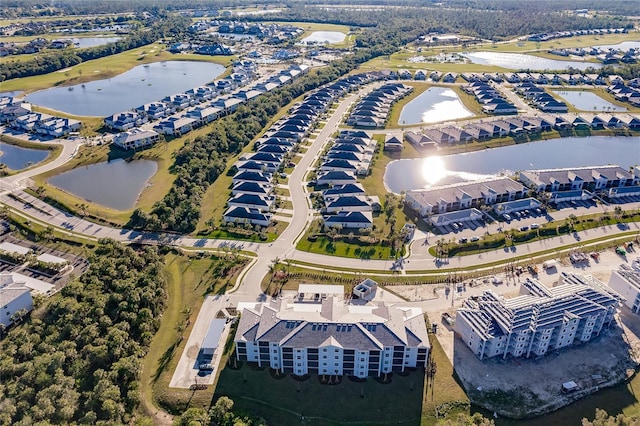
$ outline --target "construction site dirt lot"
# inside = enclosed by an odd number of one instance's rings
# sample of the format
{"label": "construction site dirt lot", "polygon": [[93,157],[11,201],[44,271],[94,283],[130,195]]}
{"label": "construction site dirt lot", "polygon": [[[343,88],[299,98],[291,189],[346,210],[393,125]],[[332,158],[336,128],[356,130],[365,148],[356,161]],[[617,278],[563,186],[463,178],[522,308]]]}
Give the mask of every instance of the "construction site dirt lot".
{"label": "construction site dirt lot", "polygon": [[[432,323],[437,325],[436,336],[450,360],[471,401],[503,417],[516,418],[532,417],[553,411],[602,388],[614,385],[626,379],[637,368],[640,351],[640,318],[625,307],[621,308],[610,328],[603,330],[599,336],[588,343],[559,350],[537,359],[520,358],[479,360],[460,339],[454,336],[454,326],[442,314],[449,314],[448,318],[455,318],[455,311],[469,297],[490,290],[509,298],[522,294],[521,282],[532,275],[525,273],[517,276],[500,273],[476,280],[473,285],[459,283],[449,286],[445,284],[424,286],[394,286],[392,291],[422,306]],[[538,265],[539,274],[535,277],[548,288],[556,285],[562,272],[591,275],[606,284],[613,270],[623,263],[630,263],[630,259],[621,257],[610,251],[601,252],[598,260],[573,265],[566,259],[562,259],[556,268],[545,271]],[[579,386],[575,392],[562,393],[562,383],[573,381]]]}
{"label": "construction site dirt lot", "polygon": [[[454,341],[454,368],[471,401],[503,417],[516,418],[533,417],[553,411],[604,387],[615,385],[631,375],[637,365],[632,353],[632,347],[638,345],[638,340],[630,331],[625,322],[631,319],[637,329],[637,318],[624,318],[627,314],[623,312],[618,320],[596,338],[588,343],[553,352],[537,359],[512,358],[504,360],[500,357],[480,361],[457,336]],[[562,393],[562,383],[574,381],[578,386],[577,390],[569,393]],[[633,346],[629,342],[629,336],[635,340]]]}

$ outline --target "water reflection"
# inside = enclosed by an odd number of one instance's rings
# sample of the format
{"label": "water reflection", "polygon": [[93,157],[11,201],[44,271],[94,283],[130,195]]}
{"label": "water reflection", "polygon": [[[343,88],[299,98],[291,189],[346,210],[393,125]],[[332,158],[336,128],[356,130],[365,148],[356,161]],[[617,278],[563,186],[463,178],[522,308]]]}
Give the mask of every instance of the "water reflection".
{"label": "water reflection", "polygon": [[593,92],[585,91],[554,91],[554,93],[564,98],[578,109],[584,111],[615,111],[613,112],[627,111],[627,109],[611,103],[605,100]]}
{"label": "water reflection", "polygon": [[559,139],[507,146],[468,153],[444,156],[432,156],[425,158],[395,160],[387,165],[384,176],[384,184],[387,191],[396,193],[435,186],[480,180],[500,175],[510,175],[519,170],[594,166],[598,165],[615,164],[625,167],[637,164],[640,159],[637,155],[640,149],[640,137],[620,137],[592,136]]}
{"label": "water reflection", "polygon": [[339,43],[345,40],[346,36],[344,33],[336,31],[315,31],[306,37],[301,40],[301,44],[307,44],[316,43],[320,44],[327,43],[331,44],[335,43]]}
{"label": "water reflection", "polygon": [[473,116],[473,113],[466,109],[460,100],[456,92],[449,88],[441,87],[431,87],[404,106],[401,112],[399,120],[400,124],[408,124],[431,123],[464,118]]}
{"label": "water reflection", "polygon": [[0,142],[0,164],[5,164],[8,169],[15,170],[20,170],[38,163],[46,159],[49,154],[49,150],[30,149],[4,143]]}
{"label": "water reflection", "polygon": [[554,60],[523,54],[492,52],[481,51],[483,52],[462,53],[463,56],[469,59],[472,63],[486,65],[492,65],[514,70],[561,70],[570,67],[577,69],[584,70],[589,67],[594,68],[601,68],[603,65],[599,63]]}

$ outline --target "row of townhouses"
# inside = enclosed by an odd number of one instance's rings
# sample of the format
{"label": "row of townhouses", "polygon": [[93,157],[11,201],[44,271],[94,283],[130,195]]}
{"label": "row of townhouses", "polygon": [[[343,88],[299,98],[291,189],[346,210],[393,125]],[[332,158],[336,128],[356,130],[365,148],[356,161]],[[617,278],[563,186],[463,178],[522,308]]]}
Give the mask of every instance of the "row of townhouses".
{"label": "row of townhouses", "polygon": [[[194,129],[212,122],[235,111],[240,106],[264,93],[281,86],[306,73],[309,68],[305,65],[295,65],[273,76],[265,82],[242,89],[255,75],[256,65],[249,60],[236,63],[233,74],[205,86],[199,86],[182,93],[168,96],[161,101],[153,102],[139,106],[134,110],[115,114],[105,119],[105,127],[123,131],[114,137],[114,143],[124,149],[139,149],[151,146],[157,142],[160,134],[175,136],[183,135]],[[153,120],[161,120],[150,130],[143,130],[138,127]]]}
{"label": "row of townhouses", "polygon": [[568,112],[568,107],[566,103],[558,100],[552,96],[542,88],[533,83],[527,82],[516,85],[514,88],[515,92],[520,96],[524,98],[527,102],[543,112],[558,113],[564,113]]}
{"label": "row of townhouses", "polygon": [[21,101],[8,96],[4,96],[0,98],[0,123],[8,124],[12,128],[26,132],[39,134],[44,136],[61,137],[77,131],[81,128],[81,122],[77,120],[49,115],[42,113],[32,112],[31,104],[26,102]]}
{"label": "row of townhouses", "polygon": [[351,112],[346,124],[362,127],[373,128],[383,127],[387,121],[388,115],[394,103],[413,91],[413,88],[399,83],[387,83],[363,97],[356,105]]}
{"label": "row of townhouses", "polygon": [[610,199],[640,195],[640,168],[636,165],[631,171],[615,165],[544,170],[527,170],[519,172],[519,181],[504,177],[490,179],[482,181],[461,183],[434,187],[428,189],[407,191],[405,198],[406,205],[424,217],[428,217],[434,226],[445,226],[451,223],[480,220],[483,215],[480,209],[484,206],[490,207],[498,216],[541,207],[541,201],[527,196],[530,192],[550,194],[549,201],[557,203],[561,202],[591,199],[595,194]]}
{"label": "row of townhouses", "polygon": [[475,81],[461,88],[468,93],[474,95],[479,104],[481,104],[483,112],[490,114],[502,115],[511,114],[517,114],[518,110],[512,103],[505,99],[503,95],[497,90],[486,82],[479,81]]}
{"label": "row of townhouses", "polygon": [[426,365],[430,348],[423,312],[420,308],[388,305],[383,302],[353,303],[343,300],[343,286],[325,285],[301,285],[300,293],[294,298],[286,297],[263,303],[240,303],[241,316],[235,338],[236,355],[238,360],[254,362],[261,366],[300,376],[315,374],[319,375],[354,376],[361,378],[395,372],[402,372]]}
{"label": "row of townhouses", "polygon": [[325,227],[338,227],[346,229],[370,229],[373,224],[373,211],[380,211],[380,203],[377,196],[368,196],[361,185],[357,181],[358,176],[364,176],[368,175],[372,160],[377,149],[377,144],[366,131],[354,130],[342,130],[331,144],[317,171],[316,185],[320,187],[330,187],[322,192],[324,221]]}
{"label": "row of townhouses", "polygon": [[291,156],[297,149],[298,144],[312,131],[318,120],[334,102],[345,94],[375,79],[381,78],[379,73],[365,73],[347,77],[318,89],[292,108],[287,115],[272,126],[256,143],[256,152],[241,158],[236,164],[237,173],[233,176],[231,196],[228,202],[228,207],[223,216],[224,222],[269,226],[275,206],[275,198],[273,194],[273,177],[291,160]]}
{"label": "row of townhouses", "polygon": [[404,133],[404,139],[409,143],[420,149],[431,149],[436,148],[441,144],[449,144],[465,143],[473,141],[483,141],[506,136],[517,137],[526,134],[534,134],[556,130],[567,130],[571,129],[582,130],[600,130],[607,129],[615,131],[627,129],[633,131],[640,131],[640,115],[632,113],[606,114],[581,113],[577,114],[544,114],[537,116],[526,116],[526,115],[507,117],[489,121],[474,122],[461,127],[450,125],[429,127],[419,132],[409,131]]}

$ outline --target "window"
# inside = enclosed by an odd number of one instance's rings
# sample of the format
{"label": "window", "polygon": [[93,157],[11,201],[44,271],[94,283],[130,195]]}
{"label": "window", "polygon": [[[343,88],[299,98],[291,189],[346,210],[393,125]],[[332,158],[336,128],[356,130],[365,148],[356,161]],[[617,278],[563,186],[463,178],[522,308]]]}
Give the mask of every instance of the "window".
{"label": "window", "polygon": [[297,359],[300,360],[301,358],[300,354],[299,356],[298,354]]}

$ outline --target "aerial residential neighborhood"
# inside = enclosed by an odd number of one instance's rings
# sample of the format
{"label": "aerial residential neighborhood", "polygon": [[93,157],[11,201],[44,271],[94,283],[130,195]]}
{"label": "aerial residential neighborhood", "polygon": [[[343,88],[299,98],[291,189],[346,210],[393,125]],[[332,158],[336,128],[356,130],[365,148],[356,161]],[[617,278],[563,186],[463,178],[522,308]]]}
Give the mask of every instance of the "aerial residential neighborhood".
{"label": "aerial residential neighborhood", "polygon": [[243,425],[390,425],[635,424],[639,421],[640,319],[640,35],[637,5],[626,0],[557,2],[487,1],[291,1],[280,3],[143,0],[136,2],[5,0],[0,11],[0,425],[64,424]]}

